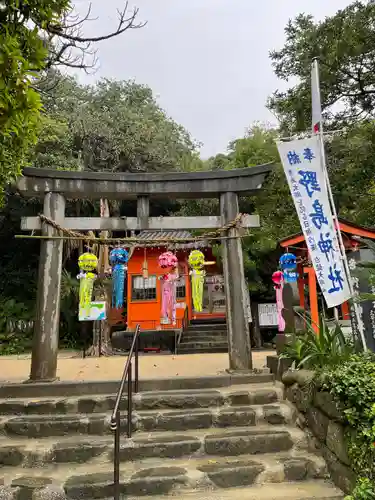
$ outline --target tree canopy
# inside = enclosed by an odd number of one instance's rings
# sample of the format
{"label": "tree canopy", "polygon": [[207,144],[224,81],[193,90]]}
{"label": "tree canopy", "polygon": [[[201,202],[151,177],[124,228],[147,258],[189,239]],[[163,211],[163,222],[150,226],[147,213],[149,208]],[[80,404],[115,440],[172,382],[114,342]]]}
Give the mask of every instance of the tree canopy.
{"label": "tree canopy", "polygon": [[38,144],[30,159],[36,167],[50,166],[96,171],[155,171],[176,170],[182,168],[184,164],[197,157],[196,144],[186,130],[165,114],[156,101],[150,88],[132,81],[117,81],[104,79],[91,86],[80,85],[74,78],[64,78],[56,72],[46,76],[40,87],[50,89],[43,98],[46,112],[43,116]]}
{"label": "tree canopy", "polygon": [[[0,75],[0,107],[7,112],[1,114],[0,155],[0,186],[17,174],[25,162],[39,168],[130,172],[206,170],[243,168],[273,162],[275,167],[259,195],[240,199],[240,211],[260,214],[261,226],[243,240],[245,270],[251,292],[255,299],[269,297],[272,292],[271,274],[276,269],[279,252],[278,240],[301,230],[279,159],[275,140],[279,137],[309,130],[311,125],[311,60],[319,56],[324,112],[328,128],[337,131],[325,138],[330,179],[339,215],[359,224],[374,226],[375,192],[374,180],[375,134],[374,108],[375,82],[373,57],[375,46],[373,28],[375,17],[375,2],[357,1],[321,22],[315,22],[311,16],[301,14],[287,24],[285,46],[270,55],[277,77],[293,83],[285,93],[277,91],[268,99],[268,105],[281,122],[275,127],[255,123],[240,137],[230,143],[226,151],[204,161],[199,157],[199,146],[186,129],[170,118],[157,102],[149,86],[130,81],[101,80],[90,86],[80,84],[78,79],[62,75],[56,64],[80,65],[82,61],[70,59],[70,42],[76,50],[82,43],[82,36],[67,25],[69,2],[50,2],[54,26],[45,25],[45,32],[52,34],[48,50],[36,35],[31,44],[39,49],[40,69],[31,63],[33,51],[21,52],[19,31],[0,32],[6,45],[0,48],[0,71],[12,58],[16,74]],[[19,229],[19,216],[36,214],[41,207],[34,201],[26,202],[8,193],[0,220],[0,285],[0,298],[8,293],[25,302],[33,299],[39,246],[33,242],[15,243],[12,237]],[[179,203],[162,200],[152,207],[153,215],[168,214],[200,215],[218,214],[218,200],[191,200]],[[82,206],[69,202],[66,210],[69,215],[98,215],[98,206],[93,203]],[[126,203],[117,207],[118,215],[133,215],[134,207]],[[27,40],[34,34],[30,28],[24,28],[20,16],[19,23]],[[18,55],[11,56],[13,44],[26,62],[16,63]],[[30,79],[18,81],[19,71],[30,72]],[[0,22],[3,27],[9,20],[10,12],[8,6],[6,22],[0,12]],[[13,98],[23,112],[10,106]],[[60,61],[58,47],[64,47]],[[39,2],[35,0],[30,6],[35,9]],[[19,284],[28,281],[27,290]],[[68,263],[74,269],[76,262]],[[125,27],[123,18],[120,30]]]}
{"label": "tree canopy", "polygon": [[[81,32],[82,24],[89,19],[89,15],[81,19],[73,13],[71,0],[30,0],[26,2],[15,0],[3,0],[0,5],[0,198],[5,186],[18,176],[28,157],[30,150],[37,141],[42,105],[38,83],[40,77],[46,69],[55,66],[64,66],[84,68],[95,64],[95,53],[91,45],[102,40],[118,35],[129,29],[143,27],[135,22],[138,10],[128,13],[128,5],[126,1],[123,11],[119,11],[119,22],[115,31],[90,38],[84,37]],[[86,56],[90,56],[94,59],[87,63]]]}
{"label": "tree canopy", "polygon": [[354,1],[352,4],[320,22],[316,22],[311,15],[301,14],[289,21],[285,29],[286,41],[282,49],[271,52],[270,56],[276,75],[281,79],[288,82],[297,79],[298,83],[285,91],[276,91],[269,99],[268,106],[280,120],[283,131],[293,132],[309,130],[311,125],[311,87],[310,80],[312,59],[316,57],[320,60],[322,103],[329,126],[338,128],[366,118],[374,118],[375,96],[375,32],[373,28],[375,20],[375,3],[371,1]]}

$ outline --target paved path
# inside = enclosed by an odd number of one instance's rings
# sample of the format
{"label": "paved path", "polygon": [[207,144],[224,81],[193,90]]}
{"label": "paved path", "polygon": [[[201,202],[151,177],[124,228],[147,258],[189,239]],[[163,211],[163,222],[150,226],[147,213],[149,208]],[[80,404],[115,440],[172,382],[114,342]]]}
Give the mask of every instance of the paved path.
{"label": "paved path", "polygon": [[[228,367],[228,353],[218,353],[216,354],[195,354],[183,355],[145,354],[140,356],[140,379],[148,379],[178,377],[189,377],[216,375],[225,371]],[[94,358],[87,358],[73,357],[73,353],[62,352],[59,357],[57,374],[61,381],[117,380],[121,377],[124,364],[126,358],[121,356]],[[20,382],[28,379],[30,371],[30,355],[8,356],[0,358],[0,382]],[[273,351],[253,352],[253,360],[254,368],[263,368],[266,364],[266,356],[275,352]]]}

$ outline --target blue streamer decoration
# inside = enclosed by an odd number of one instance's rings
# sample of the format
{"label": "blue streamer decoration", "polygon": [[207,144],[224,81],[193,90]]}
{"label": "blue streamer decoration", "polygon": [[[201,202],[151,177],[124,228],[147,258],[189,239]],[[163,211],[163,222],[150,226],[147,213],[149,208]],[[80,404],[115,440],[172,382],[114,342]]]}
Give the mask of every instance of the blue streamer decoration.
{"label": "blue streamer decoration", "polygon": [[112,267],[112,307],[117,309],[121,309],[124,305],[124,296],[125,274],[127,268],[126,264],[127,264],[129,258],[129,254],[125,249],[121,248],[116,248],[111,251],[109,259]]}
{"label": "blue streamer decoration", "polygon": [[282,270],[284,275],[284,279],[285,283],[295,283],[298,278],[298,274],[296,271],[297,263],[297,259],[295,255],[291,253],[285,253],[280,257],[279,264]]}

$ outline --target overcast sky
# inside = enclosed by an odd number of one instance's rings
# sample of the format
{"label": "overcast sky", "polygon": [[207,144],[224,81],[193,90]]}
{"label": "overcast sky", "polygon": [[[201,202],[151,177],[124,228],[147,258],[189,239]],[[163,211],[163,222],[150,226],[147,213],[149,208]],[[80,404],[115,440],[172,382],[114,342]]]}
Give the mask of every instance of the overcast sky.
{"label": "overcast sky", "polygon": [[[149,22],[143,29],[128,32],[98,45],[99,66],[95,74],[90,76],[79,72],[79,80],[90,83],[101,77],[121,79],[134,79],[139,83],[149,84],[166,112],[189,130],[194,138],[202,142],[202,156],[206,157],[225,151],[229,142],[242,135],[247,127],[255,121],[276,123],[274,118],[265,107],[266,98],[275,90],[284,86],[273,74],[268,54],[270,50],[281,48],[284,41],[284,28],[288,20],[303,12],[312,14],[320,20],[352,2],[345,0],[136,0],[131,0],[139,9],[139,20]],[[97,21],[86,23],[85,34],[96,35],[113,30],[116,23],[116,9],[124,4],[124,0],[92,0],[92,15],[98,17]],[[89,1],[76,0],[76,9],[85,14]]]}

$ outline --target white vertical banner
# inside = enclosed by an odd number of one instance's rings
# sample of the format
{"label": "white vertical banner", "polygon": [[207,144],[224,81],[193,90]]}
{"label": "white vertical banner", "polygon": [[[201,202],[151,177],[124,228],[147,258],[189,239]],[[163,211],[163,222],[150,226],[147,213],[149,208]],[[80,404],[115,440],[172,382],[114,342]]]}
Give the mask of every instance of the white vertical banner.
{"label": "white vertical banner", "polygon": [[348,300],[351,296],[350,289],[341,255],[340,249],[329,201],[323,167],[321,162],[320,141],[318,135],[309,138],[287,142],[279,142],[277,146],[281,159],[309,252],[320,287],[329,308],[338,306]]}

